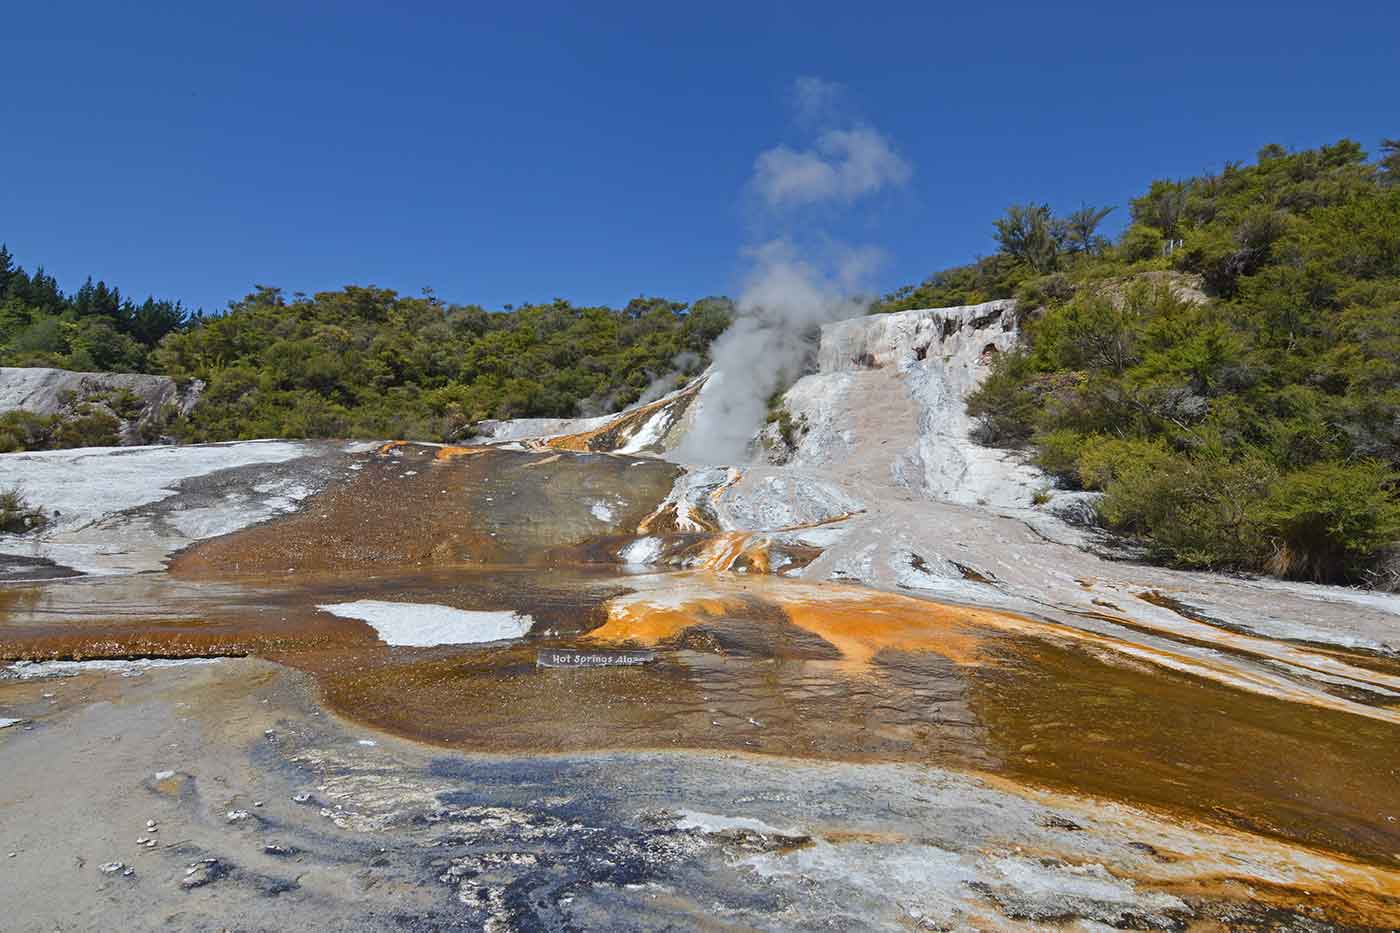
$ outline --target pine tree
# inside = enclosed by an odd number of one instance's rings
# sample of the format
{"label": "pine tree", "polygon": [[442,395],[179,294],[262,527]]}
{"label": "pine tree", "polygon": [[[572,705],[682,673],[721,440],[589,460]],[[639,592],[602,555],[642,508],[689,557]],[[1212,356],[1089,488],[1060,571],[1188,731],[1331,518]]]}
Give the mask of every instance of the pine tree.
{"label": "pine tree", "polygon": [[0,302],[9,296],[9,288],[15,273],[15,268],[12,257],[5,244],[0,244]]}

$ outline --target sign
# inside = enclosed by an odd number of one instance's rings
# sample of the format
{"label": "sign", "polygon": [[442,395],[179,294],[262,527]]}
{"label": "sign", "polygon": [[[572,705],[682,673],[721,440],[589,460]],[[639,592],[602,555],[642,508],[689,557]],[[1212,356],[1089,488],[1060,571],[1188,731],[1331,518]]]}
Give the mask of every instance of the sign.
{"label": "sign", "polygon": [[541,667],[560,668],[586,668],[628,666],[640,665],[654,661],[657,653],[649,650],[623,650],[617,651],[562,649],[542,649],[537,652],[537,665]]}

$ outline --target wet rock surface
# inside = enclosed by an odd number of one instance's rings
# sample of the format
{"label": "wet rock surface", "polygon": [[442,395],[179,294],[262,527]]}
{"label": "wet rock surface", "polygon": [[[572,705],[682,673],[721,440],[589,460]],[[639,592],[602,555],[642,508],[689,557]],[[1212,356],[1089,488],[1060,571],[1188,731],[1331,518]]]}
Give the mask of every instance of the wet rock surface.
{"label": "wet rock surface", "polygon": [[[7,747],[7,786],[16,803],[0,812],[0,834],[20,851],[0,880],[13,929],[99,929],[117,915],[126,929],[219,929],[237,915],[240,929],[571,929],[661,929],[714,923],[784,929],[1009,926],[1087,919],[1112,926],[1174,928],[1212,922],[1306,929],[1317,922],[1393,924],[1400,916],[1392,871],[1274,842],[1255,834],[1154,815],[1119,804],[1020,788],[1014,784],[926,765],[824,763],[785,758],[641,752],[519,758],[445,753],[389,739],[366,748],[355,727],[319,713],[313,684],[283,668],[245,658],[201,667],[160,669],[123,684],[123,703],[71,706],[46,730]],[[72,875],[76,858],[95,866],[123,832],[150,833],[150,822],[160,845],[120,859],[123,870]],[[41,778],[49,768],[85,756],[91,767],[60,788]],[[263,823],[227,822],[229,807],[255,798]],[[39,846],[25,813],[47,811],[49,845]],[[18,897],[37,884],[66,892],[62,899]],[[179,764],[171,777],[155,779],[154,763]],[[190,704],[213,700],[219,709],[200,713]],[[89,745],[76,750],[63,731]]]}

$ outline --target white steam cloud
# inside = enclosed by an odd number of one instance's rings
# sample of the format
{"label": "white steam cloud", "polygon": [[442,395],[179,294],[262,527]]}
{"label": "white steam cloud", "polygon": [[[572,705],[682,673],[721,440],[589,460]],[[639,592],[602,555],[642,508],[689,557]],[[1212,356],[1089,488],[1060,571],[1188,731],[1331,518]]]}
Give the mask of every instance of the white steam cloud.
{"label": "white steam cloud", "polygon": [[754,266],[736,303],[735,321],[711,346],[715,370],[701,397],[694,425],[674,454],[678,461],[694,463],[729,464],[747,461],[751,442],[767,416],[767,401],[773,392],[794,380],[811,360],[821,324],[863,314],[868,302],[855,296],[882,257],[875,248],[831,247],[822,266],[802,258],[792,241],[779,239],[749,250]]}
{"label": "white steam cloud", "polygon": [[772,207],[801,206],[827,201],[851,202],[859,198],[908,181],[912,173],[910,165],[896,153],[888,140],[877,131],[867,128],[825,131],[816,141],[813,149],[799,150],[781,146],[764,151],[756,159],[753,185],[763,199]]}
{"label": "white steam cloud", "polygon": [[[822,324],[862,314],[867,310],[867,284],[882,255],[877,248],[836,246],[809,225],[746,251],[753,265],[736,302],[735,321],[711,346],[714,374],[701,395],[694,424],[674,456],[684,462],[720,464],[746,462],[752,440],[764,422],[770,395],[798,378],[810,362]],[[830,126],[843,92],[841,86],[811,76],[795,82],[793,100],[797,118],[808,123],[826,120],[810,150],[779,146],[759,154],[750,187],[773,212],[824,203],[842,205],[907,182],[913,171],[883,135],[871,128]],[[804,254],[797,244],[815,239],[822,245]]]}

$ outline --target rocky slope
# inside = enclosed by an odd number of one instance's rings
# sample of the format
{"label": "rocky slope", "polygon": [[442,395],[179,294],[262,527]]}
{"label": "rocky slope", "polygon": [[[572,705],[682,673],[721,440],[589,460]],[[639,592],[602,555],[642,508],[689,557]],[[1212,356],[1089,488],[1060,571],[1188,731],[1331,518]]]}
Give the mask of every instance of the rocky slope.
{"label": "rocky slope", "polygon": [[44,416],[73,417],[82,405],[111,414],[119,423],[119,439],[124,446],[148,443],[171,417],[189,412],[196,403],[203,386],[198,382],[182,387],[169,377],[143,374],[89,373],[37,367],[30,368],[0,367],[0,413],[21,410]]}

